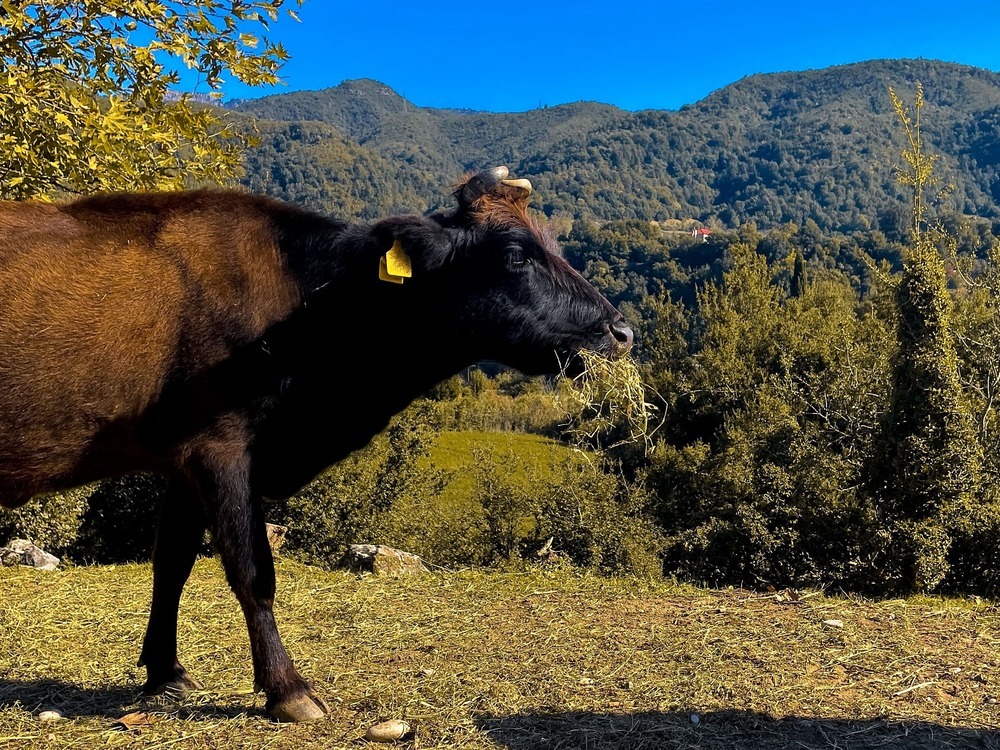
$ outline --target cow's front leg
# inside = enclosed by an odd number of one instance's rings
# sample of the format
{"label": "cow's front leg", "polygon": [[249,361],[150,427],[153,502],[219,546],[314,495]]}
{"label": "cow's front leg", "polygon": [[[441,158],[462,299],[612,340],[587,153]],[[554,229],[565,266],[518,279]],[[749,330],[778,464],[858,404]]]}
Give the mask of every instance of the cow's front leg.
{"label": "cow's front leg", "polygon": [[183,588],[190,574],[203,538],[206,527],[202,508],[192,489],[180,480],[171,480],[162,504],[153,555],[153,593],[149,621],[138,666],[146,666],[148,678],[142,690],[147,694],[167,692],[183,693],[193,689],[201,689],[199,683],[189,676],[177,657],[177,626],[178,608]]}
{"label": "cow's front leg", "polygon": [[216,547],[222,560],[228,581],[242,608],[247,623],[252,655],[256,690],[263,690],[267,696],[266,709],[280,721],[306,721],[320,718],[328,711],[327,706],[313,691],[309,683],[298,674],[280,639],[273,612],[276,585],[272,554],[267,539],[260,496],[251,490],[249,460],[243,450],[234,456],[231,446],[221,446],[216,450],[203,452],[194,473],[201,488]]}

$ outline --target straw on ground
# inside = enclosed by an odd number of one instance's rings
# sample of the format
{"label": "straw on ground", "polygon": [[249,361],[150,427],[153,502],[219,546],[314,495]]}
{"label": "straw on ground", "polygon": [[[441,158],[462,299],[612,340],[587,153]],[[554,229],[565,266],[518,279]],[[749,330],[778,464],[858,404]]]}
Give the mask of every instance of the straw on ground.
{"label": "straw on ground", "polygon": [[[1000,613],[995,605],[963,600],[919,599],[876,602],[840,598],[707,590],[633,580],[612,580],[566,572],[434,574],[410,580],[387,580],[324,572],[286,561],[279,563],[278,617],[289,651],[334,709],[328,719],[308,725],[277,726],[262,713],[263,698],[252,693],[249,653],[238,609],[214,559],[199,562],[182,603],[180,638],[184,663],[207,689],[176,703],[137,697],[143,671],[134,666],[146,619],[150,571],[145,565],[73,569],[45,575],[30,570],[0,569],[0,746],[6,748],[355,748],[369,726],[386,719],[405,720],[415,731],[410,747],[527,750],[531,748],[869,748],[1000,747]],[[138,711],[150,719],[129,731],[115,725],[116,719]],[[38,714],[50,708],[67,717],[57,722],[39,722]],[[842,629],[822,624],[839,619]]]}

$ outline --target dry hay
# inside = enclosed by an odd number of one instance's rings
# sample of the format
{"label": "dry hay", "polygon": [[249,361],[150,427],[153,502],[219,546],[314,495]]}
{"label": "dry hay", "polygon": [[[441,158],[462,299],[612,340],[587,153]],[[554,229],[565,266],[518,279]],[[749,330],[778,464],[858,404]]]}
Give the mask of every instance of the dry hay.
{"label": "dry hay", "polygon": [[[619,748],[630,750],[752,748],[1000,748],[1000,613],[994,604],[963,600],[924,599],[875,602],[804,592],[761,594],[738,590],[713,591],[630,579],[611,580],[569,571],[437,574],[397,581],[324,572],[286,561],[279,562],[279,625],[298,666],[333,708],[329,718],[309,725],[276,725],[262,714],[263,697],[252,694],[249,652],[239,610],[214,559],[199,562],[181,607],[181,659],[207,690],[179,701],[142,699],[136,694],[144,672],[134,666],[146,620],[150,567],[79,568],[47,575],[27,570],[0,570],[0,748],[359,748],[367,727],[386,719],[404,719],[417,733],[402,747],[531,750],[539,748]],[[139,712],[147,716],[130,730],[116,725],[118,718]],[[50,707],[68,718],[41,724],[37,714]]]}
{"label": "dry hay", "polygon": [[598,445],[608,436],[614,436],[611,444],[602,447],[613,447],[628,443],[641,443],[647,451],[651,449],[653,435],[662,423],[665,415],[656,416],[662,409],[647,399],[657,396],[648,385],[643,382],[642,375],[634,360],[629,355],[613,359],[592,351],[584,350],[575,355],[581,360],[583,371],[571,379],[567,393],[570,404],[569,410],[576,417],[569,431],[577,442]]}

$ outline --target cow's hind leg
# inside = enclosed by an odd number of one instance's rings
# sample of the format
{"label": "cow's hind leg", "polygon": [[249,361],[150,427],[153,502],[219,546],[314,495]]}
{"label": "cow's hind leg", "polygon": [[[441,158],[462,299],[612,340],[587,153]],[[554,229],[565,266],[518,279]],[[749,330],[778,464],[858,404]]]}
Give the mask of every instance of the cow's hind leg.
{"label": "cow's hind leg", "polygon": [[253,663],[256,690],[263,690],[267,696],[266,709],[280,721],[307,721],[320,718],[329,710],[323,700],[316,695],[307,681],[298,674],[280,639],[273,612],[276,584],[272,554],[267,539],[260,497],[250,489],[249,462],[244,456],[224,457],[224,449],[206,453],[197,469],[198,483],[203,493],[214,541],[223,563],[228,581],[240,604],[247,623]]}
{"label": "cow's hind leg", "polygon": [[168,692],[182,693],[202,688],[198,682],[189,676],[177,657],[177,632],[178,608],[183,588],[189,576],[202,543],[206,526],[203,510],[193,491],[181,480],[171,480],[162,504],[153,555],[153,592],[149,621],[139,663],[147,669],[147,681],[142,689],[147,695]]}

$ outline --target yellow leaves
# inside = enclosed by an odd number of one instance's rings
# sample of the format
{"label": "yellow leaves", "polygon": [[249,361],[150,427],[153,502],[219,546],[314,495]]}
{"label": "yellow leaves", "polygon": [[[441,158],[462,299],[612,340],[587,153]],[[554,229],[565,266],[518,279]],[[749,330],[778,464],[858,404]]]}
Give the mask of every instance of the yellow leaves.
{"label": "yellow leaves", "polygon": [[[915,244],[920,244],[925,222],[924,215],[926,190],[940,181],[934,174],[934,167],[939,155],[925,153],[921,132],[920,114],[925,102],[922,85],[918,81],[916,90],[913,118],[901,98],[890,87],[889,92],[894,110],[903,127],[907,142],[907,148],[901,153],[908,166],[907,170],[894,166],[893,170],[899,183],[911,189],[912,193],[912,233]],[[937,198],[946,193],[951,189],[947,186]]]}
{"label": "yellow leaves", "polygon": [[[153,0],[78,0],[69,14],[65,0],[0,0],[0,59],[4,60],[0,80],[0,198],[40,197],[68,191],[127,190],[226,181],[238,173],[243,135],[226,113],[187,102],[165,102],[165,95],[179,78],[159,62],[156,53],[165,51],[173,61],[199,70],[211,87],[218,87],[226,71],[252,85],[277,82],[276,70],[287,56],[282,48],[248,32],[245,21],[275,17],[284,0],[179,0],[169,3]],[[138,37],[145,39],[144,46],[130,41]]]}

